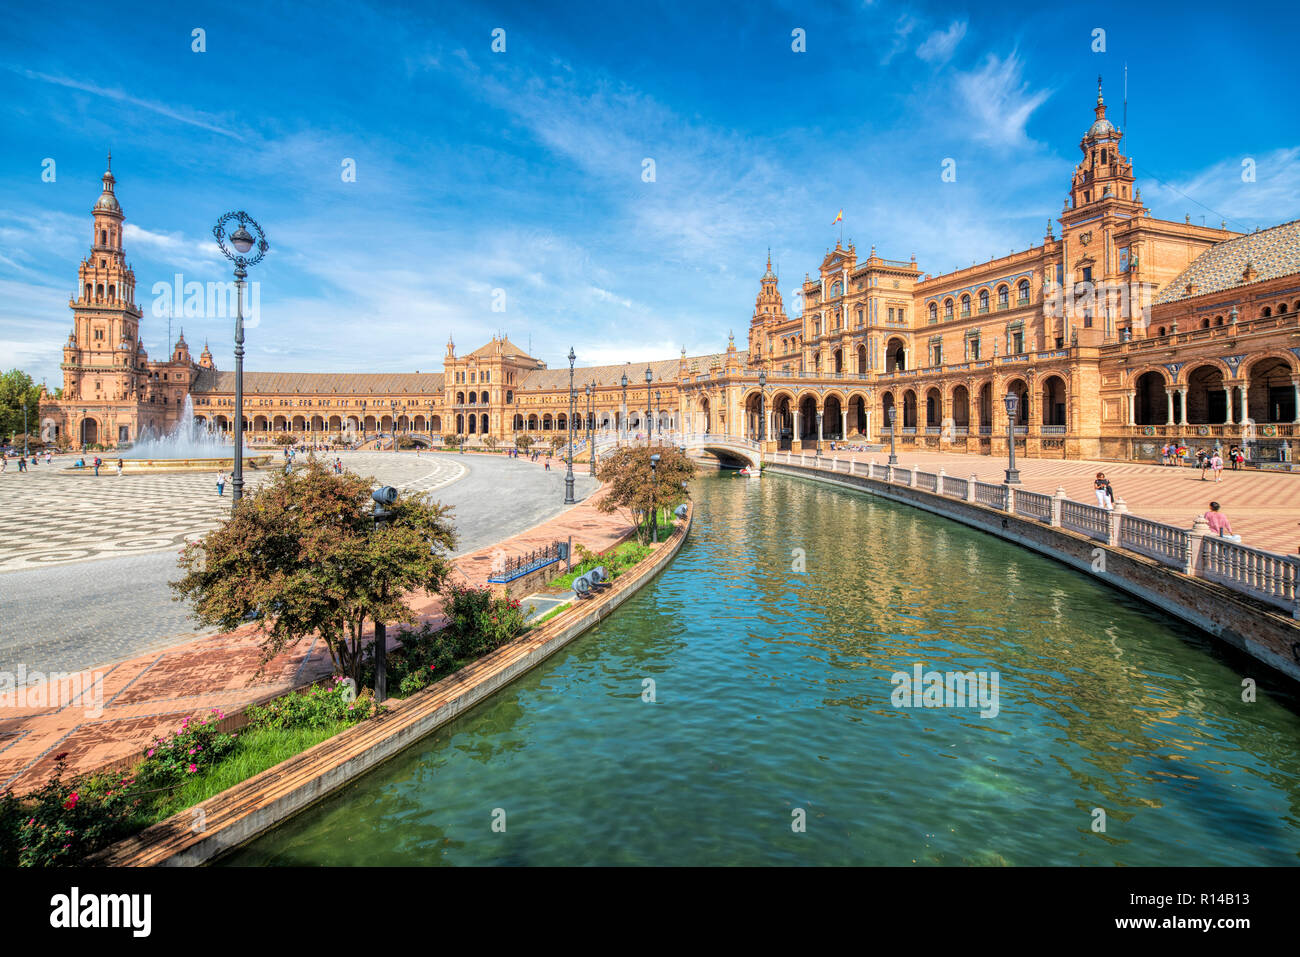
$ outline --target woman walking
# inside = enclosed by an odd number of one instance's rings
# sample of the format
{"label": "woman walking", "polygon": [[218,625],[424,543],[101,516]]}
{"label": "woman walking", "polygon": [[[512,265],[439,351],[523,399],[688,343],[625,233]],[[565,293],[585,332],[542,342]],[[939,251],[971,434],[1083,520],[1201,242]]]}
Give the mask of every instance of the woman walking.
{"label": "woman walking", "polygon": [[1112,485],[1102,472],[1098,472],[1094,484],[1095,493],[1099,507],[1108,510],[1113,510],[1113,499],[1114,497]]}
{"label": "woman walking", "polygon": [[119,458],[116,464],[116,473],[118,477],[122,477],[124,465],[123,459]]}
{"label": "woman walking", "polygon": [[1214,480],[1216,483],[1220,481],[1223,467],[1223,460],[1219,450],[1216,448],[1211,457],[1209,463],[1214,475]]}
{"label": "woman walking", "polygon": [[216,482],[219,497],[223,497],[225,484],[226,480],[223,472],[218,472]]}

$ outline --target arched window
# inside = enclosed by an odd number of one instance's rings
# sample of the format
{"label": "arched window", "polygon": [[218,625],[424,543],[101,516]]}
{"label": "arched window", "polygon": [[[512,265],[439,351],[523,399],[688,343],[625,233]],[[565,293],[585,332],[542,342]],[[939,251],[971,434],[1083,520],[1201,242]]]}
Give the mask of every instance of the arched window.
{"label": "arched window", "polygon": [[1018,284],[1018,305],[1024,305],[1029,302],[1030,292],[1030,284],[1028,280],[1021,280]]}
{"label": "arched window", "polygon": [[831,297],[839,297],[842,293],[842,284],[838,281],[832,284]]}
{"label": "arched window", "polygon": [[857,322],[857,327],[861,328],[864,323],[864,310],[860,307],[859,307],[856,314]]}
{"label": "arched window", "polygon": [[954,306],[953,300],[950,298],[945,300],[944,307],[944,319],[952,319]]}
{"label": "arched window", "polygon": [[100,245],[107,245],[107,230],[101,230],[100,235]]}
{"label": "arched window", "polygon": [[1007,285],[1002,285],[997,288],[998,306],[999,309],[1008,308],[1009,292]]}
{"label": "arched window", "polygon": [[929,306],[929,316],[930,322],[937,322],[938,314],[937,305],[932,302]]}
{"label": "arched window", "polygon": [[982,313],[988,311],[989,305],[989,295],[988,290],[980,290],[978,295],[979,301],[979,311]]}
{"label": "arched window", "polygon": [[1264,307],[1261,313],[1261,318],[1266,318],[1271,317],[1271,307]]}
{"label": "arched window", "polygon": [[967,317],[971,315],[971,299],[968,294],[964,294],[961,298],[961,314],[963,317]]}
{"label": "arched window", "polygon": [[1284,302],[1278,305],[1277,310],[1277,314],[1281,315],[1286,313],[1288,309],[1287,304]]}

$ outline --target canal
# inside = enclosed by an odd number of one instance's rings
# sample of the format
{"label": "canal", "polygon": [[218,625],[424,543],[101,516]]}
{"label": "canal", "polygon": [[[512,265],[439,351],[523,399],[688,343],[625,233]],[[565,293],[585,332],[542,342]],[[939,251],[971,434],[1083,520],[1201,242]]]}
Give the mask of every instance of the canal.
{"label": "canal", "polygon": [[[921,511],[845,490],[773,475],[754,482],[725,473],[697,479],[692,537],[671,566],[607,620],[531,673],[335,795],[225,859],[235,865],[650,865],[775,864],[890,865],[1295,865],[1300,854],[1300,709],[1290,689],[1271,684],[1249,660],[1225,654],[1206,637],[1154,609],[1035,553]],[[933,695],[934,708],[897,704],[895,673],[913,674],[918,663],[924,672],[977,672],[997,679],[996,709]],[[1256,701],[1243,701],[1244,678],[1260,681]]]}

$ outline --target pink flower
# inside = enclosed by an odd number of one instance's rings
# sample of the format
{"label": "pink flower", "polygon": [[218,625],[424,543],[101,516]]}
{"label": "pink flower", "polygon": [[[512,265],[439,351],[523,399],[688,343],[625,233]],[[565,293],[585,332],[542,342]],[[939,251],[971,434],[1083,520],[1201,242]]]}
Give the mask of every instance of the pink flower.
{"label": "pink flower", "polygon": [[187,769],[188,773],[195,773],[197,770],[197,764],[191,763]]}
{"label": "pink flower", "polygon": [[64,803],[63,807],[70,810],[74,809],[79,799],[79,793],[74,791],[71,794],[68,800]]}
{"label": "pink flower", "polygon": [[156,749],[152,748],[147,752],[146,757],[152,757]]}

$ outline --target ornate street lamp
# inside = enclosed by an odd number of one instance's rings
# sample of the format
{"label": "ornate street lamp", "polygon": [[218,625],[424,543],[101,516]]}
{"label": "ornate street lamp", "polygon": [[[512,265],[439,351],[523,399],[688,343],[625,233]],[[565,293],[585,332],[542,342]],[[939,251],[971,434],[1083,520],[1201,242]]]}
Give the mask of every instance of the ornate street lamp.
{"label": "ornate street lamp", "polygon": [[[659,420],[661,416],[661,394],[660,390],[655,390],[655,419]],[[660,425],[661,437],[660,441],[662,445],[662,425]]]}
{"label": "ornate street lamp", "polygon": [[621,378],[621,383],[623,392],[622,413],[622,429],[625,439],[628,431],[627,396],[628,379],[625,371]]}
{"label": "ornate street lamp", "polygon": [[1014,424],[1018,403],[1018,397],[1016,393],[1009,391],[1004,398],[1004,402],[1008,418],[1008,441],[1009,465],[1006,471],[1005,484],[1010,485],[1021,485],[1019,474],[1015,466],[1015,445]]}
{"label": "ornate street lamp", "polygon": [[651,521],[652,529],[652,544],[657,543],[657,503],[656,498],[657,466],[660,460],[660,454],[656,453],[651,455],[650,460],[652,472],[652,485],[651,489],[652,505]]}
{"label": "ornate street lamp", "polygon": [[887,412],[887,416],[890,430],[890,453],[888,461],[889,466],[896,465],[898,461],[895,452],[895,429],[896,409],[892,404]]}
{"label": "ornate street lamp", "polygon": [[29,452],[28,439],[28,432],[29,430],[27,412],[27,404],[25,400],[23,401],[24,433],[24,442],[23,453],[25,458]]}
{"label": "ornate street lamp", "polygon": [[[232,510],[237,507],[242,496],[243,482],[243,421],[242,417],[244,340],[242,308],[244,283],[248,267],[261,261],[269,247],[261,226],[243,211],[225,213],[218,221],[213,230],[214,236],[222,253],[235,264],[234,273],[237,291],[237,311],[234,340],[235,374],[235,401],[232,488]],[[227,223],[233,219],[238,226],[231,234],[226,232]],[[226,245],[227,237],[234,248],[234,253]],[[247,255],[255,246],[257,251],[251,258]],[[250,225],[255,232],[256,237],[247,230]]]}
{"label": "ornate street lamp", "polygon": [[587,400],[587,418],[586,429],[590,466],[590,475],[596,476],[596,459],[594,445],[594,430],[593,403],[594,383],[588,383],[586,388]]}
{"label": "ornate street lamp", "polygon": [[568,427],[569,431],[569,444],[567,468],[565,482],[565,495],[564,504],[575,504],[573,464],[573,419],[575,398],[573,385],[575,353],[572,347],[568,356],[570,367],[569,407]]}
{"label": "ornate street lamp", "polygon": [[653,377],[652,370],[648,364],[645,374],[645,380],[647,384],[647,406],[646,410],[647,426],[647,446],[652,445],[653,426],[650,390],[649,387],[652,383]]}
{"label": "ornate street lamp", "polygon": [[763,369],[759,374],[760,396],[759,442],[763,443],[765,439],[765,392],[767,381],[766,373]]}

